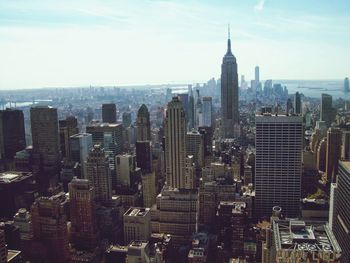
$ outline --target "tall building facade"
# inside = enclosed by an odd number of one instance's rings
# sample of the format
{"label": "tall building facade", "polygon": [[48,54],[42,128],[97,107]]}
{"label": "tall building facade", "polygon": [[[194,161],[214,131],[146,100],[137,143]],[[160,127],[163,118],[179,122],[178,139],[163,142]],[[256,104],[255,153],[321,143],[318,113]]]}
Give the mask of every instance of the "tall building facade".
{"label": "tall building facade", "polygon": [[136,144],[136,159],[137,167],[139,167],[143,173],[148,173],[152,171],[152,153],[151,142],[149,141],[137,141]]}
{"label": "tall building facade", "polygon": [[166,112],[165,125],[165,148],[166,170],[166,179],[168,187],[177,188],[185,188],[185,170],[186,148],[185,139],[186,141],[186,130],[187,128],[185,114],[182,103],[178,97],[173,97],[172,101],[168,103],[168,107]]}
{"label": "tall building facade", "polygon": [[38,106],[30,109],[31,126],[33,150],[33,157],[35,166],[34,171],[39,173],[38,181],[42,189],[44,189],[48,186],[54,184],[55,179],[54,179],[58,172],[59,168],[59,164],[61,159],[59,138],[57,109],[47,106]]}
{"label": "tall building facade", "polygon": [[212,97],[203,97],[203,126],[210,127],[211,127],[213,122],[212,111],[213,113],[212,104]]}
{"label": "tall building facade", "polygon": [[82,172],[81,171],[82,177],[85,177],[85,163],[87,159],[90,150],[93,146],[92,141],[92,135],[87,133],[81,133],[73,135],[70,137],[70,141],[71,161],[80,163]]}
{"label": "tall building facade", "polygon": [[301,94],[298,92],[295,93],[294,102],[294,110],[296,114],[301,114],[302,112],[301,98]]}
{"label": "tall building facade", "polygon": [[195,130],[186,133],[186,155],[192,155],[194,161],[197,166],[202,167],[204,166],[204,151],[205,153],[204,144],[204,135]]}
{"label": "tall building facade", "polygon": [[7,251],[5,239],[5,232],[2,230],[0,230],[0,263],[6,263],[7,261]]}
{"label": "tall building facade", "polygon": [[124,238],[125,244],[129,244],[132,241],[146,241],[150,238],[151,232],[151,228],[150,224],[151,222],[150,209],[146,208],[130,207],[123,216],[124,228]]}
{"label": "tall building facade", "polygon": [[194,128],[195,124],[195,120],[194,103],[194,99],[192,85],[188,85],[188,112],[187,116],[188,120],[188,129],[190,130]]}
{"label": "tall building facade", "polygon": [[349,208],[350,190],[350,161],[339,161],[339,172],[335,191],[334,196],[333,207],[329,208],[334,212],[330,216],[331,226],[335,236],[342,250],[342,254],[341,263],[345,263],[350,262],[350,233],[349,235],[350,227],[350,212]]}
{"label": "tall building facade", "polygon": [[73,135],[78,133],[79,132],[77,124],[77,120],[74,116],[70,116],[63,120],[59,120],[59,126],[60,144],[62,157],[66,157],[69,161],[71,159],[70,138]]}
{"label": "tall building facade", "polygon": [[344,80],[344,90],[345,92],[349,92],[350,90],[349,82],[349,78],[347,76]]}
{"label": "tall building facade", "polygon": [[116,158],[116,164],[117,184],[120,185],[130,187],[132,183],[132,176],[136,169],[136,155],[124,154],[122,155],[117,155]]}
{"label": "tall building facade", "polygon": [[333,109],[332,102],[332,96],[328,94],[323,94],[325,93],[321,94],[321,100],[320,119],[321,121],[325,121],[327,127],[330,127],[331,123],[334,121],[335,115],[335,110]]}
{"label": "tall building facade", "polygon": [[228,138],[234,137],[234,125],[239,123],[239,100],[238,79],[237,66],[236,59],[231,50],[231,41],[229,35],[228,41],[227,52],[224,57],[221,68],[221,99],[222,121],[222,133],[223,137]]}
{"label": "tall building facade", "polygon": [[25,149],[26,145],[25,135],[24,118],[22,110],[12,109],[7,109],[5,110],[0,110],[0,159],[6,158],[7,159],[13,159],[17,152]]}
{"label": "tall building facade", "polygon": [[68,201],[64,193],[62,192],[51,197],[41,197],[34,202],[31,209],[34,239],[42,243],[46,250],[49,262],[58,263],[70,263],[70,258],[69,243],[67,225],[66,207]]}
{"label": "tall building facade", "polygon": [[117,123],[117,117],[116,106],[114,103],[111,103],[107,104],[102,104],[102,121],[105,123]]}
{"label": "tall building facade", "polygon": [[256,194],[255,205],[257,217],[270,216],[272,207],[280,205],[287,216],[292,217],[298,216],[300,211],[301,185],[302,163],[303,135],[303,120],[301,116],[290,116],[280,115],[276,116],[270,115],[256,115],[255,121],[256,123],[256,148],[255,171],[255,184]]}
{"label": "tall building facade", "polygon": [[137,141],[146,141],[146,140],[150,141],[151,139],[151,135],[150,126],[151,128],[150,119],[150,115],[147,106],[144,104],[142,104],[138,111],[136,123],[137,125]]}
{"label": "tall building facade", "polygon": [[86,250],[92,249],[92,250],[96,248],[98,240],[98,230],[97,226],[94,196],[94,189],[88,179],[78,179],[74,178],[69,184],[69,198],[71,229],[70,228],[72,242],[76,248]]}
{"label": "tall building facade", "polygon": [[336,182],[336,177],[338,173],[338,162],[341,156],[341,155],[342,133],[340,129],[338,128],[331,127],[327,132],[327,139],[326,160],[326,168],[327,182],[334,183]]}
{"label": "tall building facade", "polygon": [[90,150],[89,155],[86,162],[86,177],[91,183],[95,190],[95,200],[103,203],[108,202],[112,199],[112,181],[108,162],[108,158],[106,156],[104,149],[99,145],[94,145],[94,147]]}

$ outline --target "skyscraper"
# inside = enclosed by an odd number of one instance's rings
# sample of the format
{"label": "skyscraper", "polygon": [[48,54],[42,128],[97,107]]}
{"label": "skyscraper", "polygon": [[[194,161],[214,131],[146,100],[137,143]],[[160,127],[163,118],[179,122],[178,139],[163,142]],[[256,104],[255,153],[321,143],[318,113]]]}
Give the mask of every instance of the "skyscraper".
{"label": "skyscraper", "polygon": [[6,158],[7,159],[13,159],[17,152],[25,149],[26,145],[25,135],[24,120],[23,112],[21,110],[13,109],[0,110],[0,159]]}
{"label": "skyscraper", "polygon": [[138,111],[136,123],[137,123],[137,141],[144,141],[148,140],[149,141],[151,140],[150,123],[150,115],[147,106],[144,104],[142,104]]}
{"label": "skyscraper", "polygon": [[102,104],[102,122],[107,123],[116,123],[117,121],[116,105],[114,103],[111,103],[107,104]]}
{"label": "skyscraper", "polygon": [[39,173],[39,184],[44,191],[49,185],[55,184],[55,176],[57,175],[60,161],[60,148],[58,126],[58,122],[57,109],[47,106],[40,106],[36,107],[32,107],[30,110],[31,125],[33,149],[33,157],[35,166],[34,171]]}
{"label": "skyscraper", "polygon": [[235,56],[232,54],[231,47],[230,32],[228,38],[227,51],[222,61],[221,72],[221,99],[222,121],[223,128],[222,126],[223,137],[228,138],[234,137],[234,125],[239,123],[239,111],[238,109],[239,105],[238,82],[237,65]]}
{"label": "skyscraper", "polygon": [[335,183],[336,180],[335,180],[338,173],[338,162],[341,156],[341,152],[342,134],[340,129],[332,127],[328,129],[327,134],[327,140],[326,161],[326,168],[327,182],[331,183]]}
{"label": "skyscraper", "polygon": [[64,192],[58,194],[51,197],[41,197],[34,202],[31,209],[34,239],[39,241],[46,249],[49,262],[56,263],[68,263],[70,256],[67,223],[66,208],[68,200],[67,199]]}
{"label": "skyscraper", "polygon": [[294,110],[296,114],[301,114],[301,96],[298,91],[297,93],[296,91],[294,101]]}
{"label": "skyscraper", "polygon": [[186,137],[186,124],[185,113],[181,102],[179,97],[173,97],[172,101],[168,102],[168,107],[166,112],[165,125],[165,147],[166,169],[166,177],[167,185],[174,188],[185,188],[185,169],[186,147],[185,143]]}
{"label": "skyscraper", "polygon": [[99,145],[94,145],[94,147],[90,150],[89,155],[86,162],[86,177],[91,183],[95,190],[95,200],[101,202],[109,202],[112,197],[112,187],[111,176],[108,162],[108,158],[106,156],[104,149]]}
{"label": "skyscraper", "polygon": [[203,97],[203,111],[202,109],[203,117],[203,126],[210,127],[212,126],[212,121],[213,123],[212,116],[212,97]]}
{"label": "skyscraper", "polygon": [[321,100],[320,119],[321,121],[325,121],[327,127],[330,127],[331,123],[334,121],[335,115],[335,109],[333,109],[332,104],[332,96],[328,94],[323,94],[325,93],[321,94]]}
{"label": "skyscraper", "polygon": [[255,80],[257,86],[260,81],[260,73],[259,66],[256,66],[255,69]]}
{"label": "skyscraper", "polygon": [[62,157],[66,157],[69,161],[71,158],[70,140],[70,136],[71,136],[78,133],[79,131],[77,125],[77,120],[74,116],[70,116],[63,120],[59,120],[59,124],[60,144]]}
{"label": "skyscraper", "polygon": [[190,131],[193,127],[194,128],[195,117],[194,108],[194,98],[193,94],[192,85],[188,85],[188,119],[188,128]]}
{"label": "skyscraper", "polygon": [[288,116],[256,115],[255,121],[256,123],[256,154],[255,167],[256,199],[255,205],[257,217],[270,216],[272,207],[277,206],[281,206],[287,216],[292,217],[298,216],[300,209],[301,187],[302,159],[303,135],[302,116]]}
{"label": "skyscraper", "polygon": [[344,80],[344,90],[345,92],[349,92],[350,90],[349,83],[349,79],[347,76]]}
{"label": "skyscraper", "polygon": [[332,184],[332,189],[335,186],[333,207],[330,207],[330,211],[333,211],[334,214],[330,213],[330,220],[332,223],[331,227],[338,242],[342,250],[342,254],[341,263],[346,263],[350,262],[350,237],[349,233],[350,227],[350,212],[349,208],[350,190],[350,161],[340,161],[339,164],[339,171],[338,175],[337,184]]}
{"label": "skyscraper", "polygon": [[7,261],[7,251],[5,239],[5,233],[4,231],[0,229],[0,263],[6,263]]}
{"label": "skyscraper", "polygon": [[82,170],[81,174],[82,174],[85,179],[85,163],[87,159],[89,152],[93,145],[92,142],[92,135],[87,133],[78,133],[80,134],[71,135],[70,140],[71,159],[73,162],[77,162],[81,164]]}
{"label": "skyscraper", "polygon": [[152,168],[152,155],[151,142],[149,141],[137,141],[136,144],[136,159],[137,167],[141,168],[141,170],[143,173],[147,173],[151,172]]}
{"label": "skyscraper", "polygon": [[76,248],[81,249],[95,249],[98,239],[98,230],[97,226],[94,196],[94,189],[88,179],[74,179],[69,183],[69,198],[70,208],[71,234],[72,242]]}

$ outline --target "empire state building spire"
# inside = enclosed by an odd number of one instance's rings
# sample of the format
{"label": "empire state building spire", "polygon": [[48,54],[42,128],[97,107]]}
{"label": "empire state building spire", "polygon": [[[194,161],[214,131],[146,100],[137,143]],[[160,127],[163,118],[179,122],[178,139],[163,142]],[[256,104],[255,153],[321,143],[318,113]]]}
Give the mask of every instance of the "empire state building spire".
{"label": "empire state building spire", "polygon": [[228,24],[228,37],[227,50],[227,54],[231,54],[232,56],[231,46],[230,31],[230,24]]}
{"label": "empire state building spire", "polygon": [[234,138],[234,129],[236,124],[239,124],[239,112],[238,108],[239,106],[238,81],[237,66],[236,59],[231,50],[230,28],[228,25],[228,34],[227,51],[223,59],[221,70],[221,98],[222,120],[222,136],[225,138]]}

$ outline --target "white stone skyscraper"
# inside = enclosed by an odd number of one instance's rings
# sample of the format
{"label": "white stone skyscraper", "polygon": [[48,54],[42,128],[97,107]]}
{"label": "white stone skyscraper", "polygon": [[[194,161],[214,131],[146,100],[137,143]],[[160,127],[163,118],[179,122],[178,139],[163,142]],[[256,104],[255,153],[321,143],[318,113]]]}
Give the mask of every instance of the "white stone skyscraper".
{"label": "white stone skyscraper", "polygon": [[270,217],[273,206],[278,206],[282,207],[284,214],[289,217],[298,217],[300,210],[301,186],[302,164],[303,134],[303,116],[290,116],[282,115],[274,116],[270,114],[264,115],[257,115],[255,119],[256,125],[256,149],[255,172],[255,178],[256,200],[255,198],[256,216],[259,218],[265,216]]}
{"label": "white stone skyscraper", "polygon": [[222,136],[226,138],[234,138],[234,125],[239,123],[239,109],[238,111],[239,103],[238,76],[237,71],[237,65],[235,56],[232,54],[231,47],[230,33],[229,32],[228,40],[228,44],[227,51],[224,57],[221,68],[221,99],[222,121]]}
{"label": "white stone skyscraper", "polygon": [[186,147],[185,142],[187,129],[186,124],[185,112],[182,103],[178,97],[173,97],[172,101],[168,102],[168,107],[166,112],[165,125],[165,147],[166,169],[166,179],[168,187],[177,188],[185,188],[185,171]]}

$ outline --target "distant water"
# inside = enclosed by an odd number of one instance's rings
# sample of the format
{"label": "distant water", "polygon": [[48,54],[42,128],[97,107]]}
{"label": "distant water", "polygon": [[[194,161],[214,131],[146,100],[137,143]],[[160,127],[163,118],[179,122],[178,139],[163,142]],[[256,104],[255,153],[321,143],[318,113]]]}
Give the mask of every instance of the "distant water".
{"label": "distant water", "polygon": [[303,94],[309,97],[320,98],[322,93],[330,94],[334,99],[342,98],[346,100],[350,100],[350,93],[345,93],[343,86],[343,81],[339,80],[314,80],[316,81],[310,80],[277,80],[272,83],[280,83],[283,85],[287,86],[289,94],[293,94],[298,91],[298,92]]}
{"label": "distant water", "polygon": [[[17,107],[17,108],[21,107],[25,107],[33,105],[33,102],[34,101],[27,101],[23,102],[18,102],[14,103],[14,102],[4,104],[3,108],[8,108],[13,107],[11,108]],[[49,99],[47,100],[36,100],[34,103],[35,104],[39,104],[46,105],[53,101]]]}

